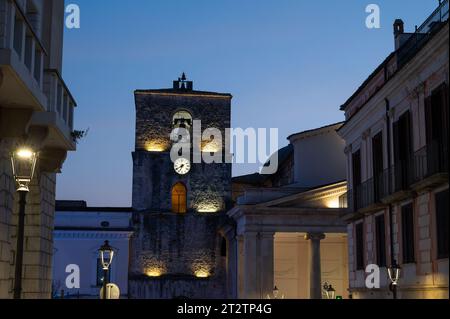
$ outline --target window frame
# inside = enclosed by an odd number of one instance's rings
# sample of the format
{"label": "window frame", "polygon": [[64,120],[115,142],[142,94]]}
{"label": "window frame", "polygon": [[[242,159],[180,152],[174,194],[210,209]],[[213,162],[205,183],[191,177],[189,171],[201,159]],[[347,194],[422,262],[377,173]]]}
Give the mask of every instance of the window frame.
{"label": "window frame", "polygon": [[402,258],[403,264],[412,264],[416,263],[416,257],[415,229],[415,216],[414,207],[413,203],[409,203],[401,206],[401,222],[402,254]]}
{"label": "window frame", "polygon": [[375,216],[375,225],[376,247],[376,253],[377,265],[380,267],[386,267],[387,265],[386,241],[386,218],[385,214],[381,214],[377,216]]}
{"label": "window frame", "polygon": [[[186,186],[183,182],[178,182],[173,185],[173,186],[171,190],[171,207],[172,213],[179,214],[186,214],[188,209],[187,200],[187,195],[188,191]],[[176,204],[174,200],[176,193],[175,195],[176,188],[181,185],[183,189],[183,193],[177,195],[178,199]],[[180,200],[180,196],[181,198],[183,196],[184,198]],[[184,207],[180,206],[184,203]]]}
{"label": "window frame", "polygon": [[357,271],[366,269],[365,268],[365,261],[364,254],[365,256],[364,229],[364,222],[360,222],[360,223],[355,224],[355,255],[356,269]]}
{"label": "window frame", "polygon": [[[449,205],[448,201],[449,197],[449,189],[447,189],[434,193],[435,207],[435,213],[434,211],[436,221],[435,225],[436,237],[436,256],[438,260],[447,259],[449,256],[448,252],[449,244],[448,230],[449,214]],[[447,206],[442,209],[442,212],[439,211],[439,196],[443,196],[442,200]],[[444,218],[440,218],[440,213],[445,213]]]}

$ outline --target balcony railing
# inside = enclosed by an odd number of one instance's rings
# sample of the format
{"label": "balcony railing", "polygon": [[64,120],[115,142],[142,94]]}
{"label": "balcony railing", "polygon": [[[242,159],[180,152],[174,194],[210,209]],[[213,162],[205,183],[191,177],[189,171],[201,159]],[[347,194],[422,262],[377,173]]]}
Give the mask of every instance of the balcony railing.
{"label": "balcony railing", "polygon": [[442,0],[439,6],[427,19],[411,36],[401,47],[398,52],[398,66],[400,67],[406,64],[423,46],[434,32],[439,29],[442,24],[448,20],[449,14],[449,0]]}
{"label": "balcony railing", "polygon": [[353,206],[358,210],[380,203],[382,198],[386,197],[388,194],[388,185],[389,171],[387,170],[374,178],[370,179],[363,183],[357,186],[353,198]]}
{"label": "balcony railing", "polygon": [[416,152],[414,156],[414,175],[415,181],[420,181],[433,175],[441,173],[448,173],[448,146],[441,143],[435,141],[431,143],[425,147]]}
{"label": "balcony railing", "polygon": [[16,1],[4,1],[1,4],[4,10],[3,14],[4,22],[0,21],[2,24],[0,27],[3,31],[3,34],[0,34],[0,48],[4,48],[9,49],[16,53],[19,60],[26,68],[30,75],[36,82],[38,87],[42,89],[43,83],[43,73],[44,57],[47,53],[40,39],[23,9]]}
{"label": "balcony railing", "polygon": [[77,105],[74,99],[66,85],[58,71],[51,69],[46,69],[44,76],[44,90],[47,96],[49,108],[48,111],[57,113],[60,119],[64,121],[70,129],[70,131],[73,131],[73,127],[74,107]]}
{"label": "balcony railing", "polygon": [[409,191],[416,184],[438,174],[448,173],[448,146],[437,142],[433,142],[414,153],[410,159],[398,162],[389,169],[387,169],[376,177],[366,181],[348,192],[348,202],[349,206],[352,211],[357,211],[371,207],[375,207],[390,195],[399,193],[403,191]]}

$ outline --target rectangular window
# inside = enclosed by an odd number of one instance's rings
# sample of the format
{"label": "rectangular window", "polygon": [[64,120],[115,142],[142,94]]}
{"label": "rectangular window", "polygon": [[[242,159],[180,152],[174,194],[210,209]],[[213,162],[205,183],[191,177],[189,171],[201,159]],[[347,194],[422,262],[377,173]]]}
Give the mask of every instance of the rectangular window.
{"label": "rectangular window", "polygon": [[403,264],[411,263],[415,262],[414,228],[414,215],[413,206],[414,205],[410,204],[402,207],[401,217],[402,223],[402,237],[403,259]]}
{"label": "rectangular window", "polygon": [[449,230],[449,190],[448,190],[436,194],[435,198],[436,204],[436,216],[437,238],[437,247],[438,251],[437,253],[438,259],[448,258],[449,238],[448,234]]}
{"label": "rectangular window", "polygon": [[394,164],[395,184],[395,191],[401,191],[409,188],[413,181],[412,174],[413,145],[411,121],[411,112],[406,111],[393,126],[394,130],[394,156],[395,160]]}
{"label": "rectangular window", "polygon": [[[97,278],[96,283],[98,287],[102,286],[103,284],[104,272],[101,260],[101,258],[98,258],[97,261]],[[108,277],[108,282],[111,282],[111,266],[110,266],[107,277]]]}
{"label": "rectangular window", "polygon": [[426,127],[428,175],[430,175],[441,172],[448,172],[448,147],[449,125],[448,89],[448,85],[444,83],[432,92],[430,96],[425,99],[425,111]]}
{"label": "rectangular window", "polygon": [[363,223],[360,223],[356,225],[356,236],[355,234],[356,242],[356,266],[357,270],[364,270],[364,238],[363,227]]}
{"label": "rectangular window", "polygon": [[354,210],[358,210],[361,203],[362,198],[361,189],[362,178],[361,173],[361,153],[359,149],[357,152],[353,153],[352,157],[352,161],[353,183],[353,192],[354,196],[353,200]]}
{"label": "rectangular window", "polygon": [[21,60],[22,53],[23,41],[23,33],[24,23],[20,18],[16,16],[14,24],[14,36],[13,45],[14,49]]}
{"label": "rectangular window", "polygon": [[382,186],[384,166],[383,161],[383,136],[382,132],[378,133],[372,140],[372,144],[373,166],[374,190],[374,198],[376,202],[380,200],[382,195],[383,184]]}
{"label": "rectangular window", "polygon": [[385,225],[385,217],[384,215],[380,215],[375,218],[376,234],[376,247],[377,259],[377,263],[379,267],[385,267],[386,265],[386,246]]}

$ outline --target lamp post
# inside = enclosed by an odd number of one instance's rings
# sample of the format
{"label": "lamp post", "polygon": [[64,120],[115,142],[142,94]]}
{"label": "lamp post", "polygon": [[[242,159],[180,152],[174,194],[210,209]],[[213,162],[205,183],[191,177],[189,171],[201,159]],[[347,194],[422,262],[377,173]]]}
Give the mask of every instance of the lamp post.
{"label": "lamp post", "polygon": [[280,291],[277,286],[275,286],[272,292],[272,296],[271,297],[268,293],[267,298],[268,299],[285,299],[284,293],[283,295],[282,293],[280,297]]}
{"label": "lamp post", "polygon": [[29,184],[33,178],[38,154],[29,148],[24,147],[14,151],[11,155],[11,160],[13,176],[17,185],[17,189],[16,190],[19,195],[19,210],[17,228],[17,238],[15,262],[15,275],[13,299],[21,299],[22,283],[23,253],[24,243],[24,233],[25,215],[26,197],[29,192]]}
{"label": "lamp post", "polygon": [[277,299],[279,295],[279,290],[277,286],[275,286],[273,290],[273,293],[274,299]]}
{"label": "lamp post", "polygon": [[323,288],[327,297],[327,299],[336,299],[336,292],[332,285],[326,282],[325,281]]}
{"label": "lamp post", "polygon": [[388,268],[388,272],[389,278],[391,282],[390,287],[391,292],[392,290],[393,295],[393,299],[397,299],[397,288],[399,281],[401,272],[401,268],[397,263],[395,260],[392,265]]}
{"label": "lamp post", "polygon": [[113,248],[109,245],[109,241],[105,241],[105,243],[100,247],[99,251],[104,274],[103,280],[103,284],[102,299],[107,299],[107,294],[108,274],[109,268],[112,262],[114,256],[114,252]]}

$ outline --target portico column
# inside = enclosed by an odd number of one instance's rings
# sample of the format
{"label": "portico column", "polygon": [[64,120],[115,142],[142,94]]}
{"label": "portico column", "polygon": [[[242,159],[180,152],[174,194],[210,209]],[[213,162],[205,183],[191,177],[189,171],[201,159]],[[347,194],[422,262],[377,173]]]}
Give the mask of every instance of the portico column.
{"label": "portico column", "polygon": [[245,298],[244,283],[245,274],[244,261],[245,263],[244,256],[244,239],[243,235],[238,235],[237,237],[236,235],[237,243],[237,296],[240,300]]}
{"label": "portico column", "polygon": [[259,299],[259,294],[258,280],[259,266],[260,268],[258,257],[258,233],[254,232],[246,232],[244,235],[244,252],[243,256],[244,260],[244,290],[243,299]]}
{"label": "portico column", "polygon": [[260,259],[261,267],[260,290],[261,290],[260,297],[261,299],[265,299],[267,295],[272,295],[274,287],[274,233],[260,233]]}
{"label": "portico column", "polygon": [[272,293],[274,285],[274,233],[245,232],[244,237],[244,292],[242,297],[246,299],[265,299],[267,295]]}
{"label": "portico column", "polygon": [[322,299],[322,293],[321,270],[320,242],[320,241],[326,238],[324,233],[308,233],[305,237],[305,239],[310,241],[310,299]]}
{"label": "portico column", "polygon": [[226,231],[225,235],[227,242],[227,266],[226,264],[227,272],[227,295],[228,299],[235,299],[237,296],[237,286],[238,264],[238,243],[234,229],[232,227]]}

